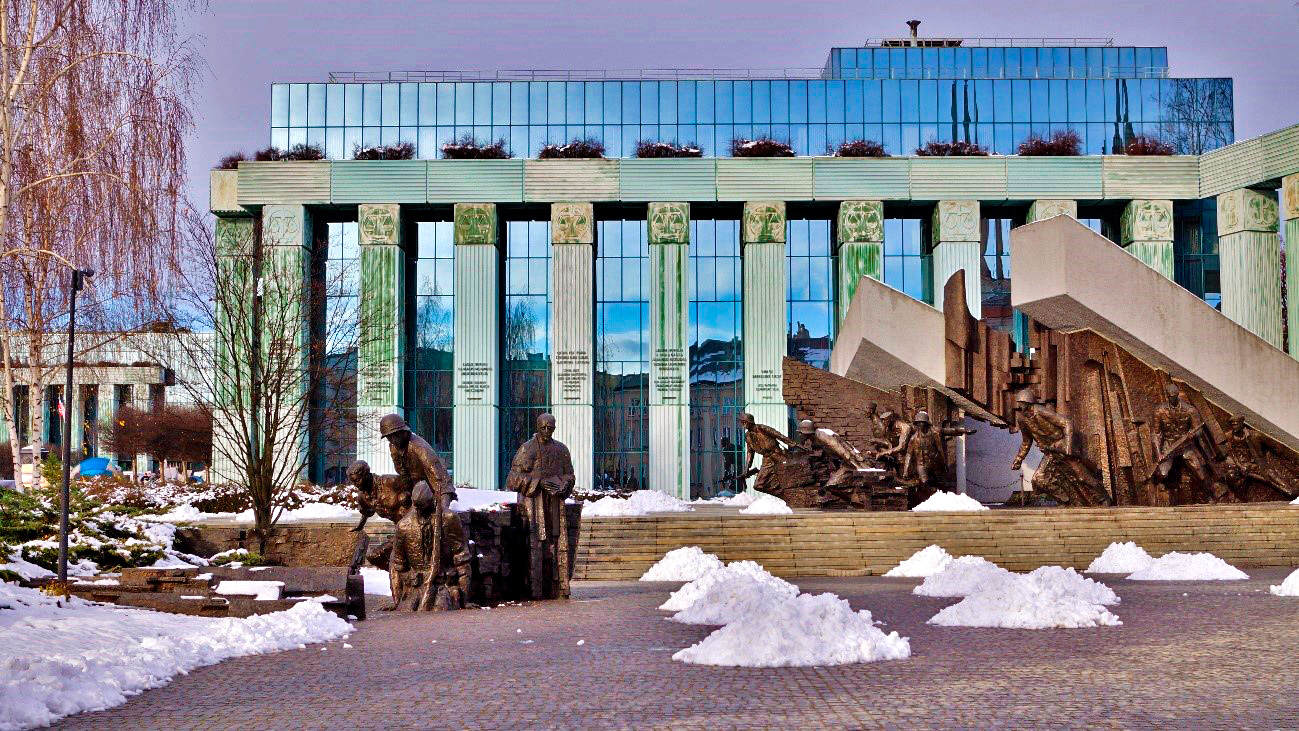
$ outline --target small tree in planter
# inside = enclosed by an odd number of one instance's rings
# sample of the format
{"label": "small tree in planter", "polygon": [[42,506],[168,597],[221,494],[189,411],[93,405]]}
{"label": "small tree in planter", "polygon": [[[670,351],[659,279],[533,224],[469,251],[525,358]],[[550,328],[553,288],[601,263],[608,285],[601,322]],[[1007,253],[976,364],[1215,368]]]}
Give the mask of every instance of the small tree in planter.
{"label": "small tree in planter", "polygon": [[662,142],[642,140],[637,142],[635,154],[636,158],[698,158],[703,156],[703,151],[699,146],[693,143],[685,144],[678,144],[674,142]]}
{"label": "small tree in planter", "polygon": [[489,144],[481,143],[471,135],[465,135],[460,140],[444,143],[441,148],[443,159],[510,159],[512,154],[507,148],[503,138]]}
{"label": "small tree in planter", "polygon": [[257,151],[254,155],[254,161],[313,161],[326,159],[323,150],[318,146],[306,144],[297,144],[285,151],[272,146]]}
{"label": "small tree in planter", "polygon": [[1124,153],[1130,156],[1170,156],[1175,154],[1174,148],[1170,145],[1161,141],[1155,137],[1143,135],[1136,135],[1130,139],[1124,149]]}
{"label": "small tree in planter", "polygon": [[538,159],[604,159],[605,147],[602,142],[594,138],[579,139],[575,138],[568,143],[563,145],[551,143],[543,146],[538,155]]}
{"label": "small tree in planter", "polygon": [[857,139],[843,142],[838,147],[831,150],[827,147],[835,157],[856,158],[881,158],[889,156],[881,143],[871,140]]}
{"label": "small tree in planter", "polygon": [[767,137],[749,139],[738,137],[731,141],[731,156],[738,158],[796,157],[795,153],[790,143]]}
{"label": "small tree in planter", "polygon": [[945,141],[931,140],[915,150],[916,156],[989,156],[988,150],[977,143],[958,141]]}
{"label": "small tree in planter", "polygon": [[1081,156],[1081,139],[1077,132],[1071,129],[1054,131],[1049,138],[1044,138],[1036,134],[1031,134],[1018,146],[1017,153],[1022,156]]}
{"label": "small tree in planter", "polygon": [[241,151],[237,151],[227,155],[220,159],[213,169],[216,170],[234,170],[238,168],[238,163],[247,159],[246,155]]}
{"label": "small tree in planter", "polygon": [[408,142],[399,142],[388,145],[372,146],[355,146],[352,157],[357,160],[412,160],[415,156],[415,144]]}

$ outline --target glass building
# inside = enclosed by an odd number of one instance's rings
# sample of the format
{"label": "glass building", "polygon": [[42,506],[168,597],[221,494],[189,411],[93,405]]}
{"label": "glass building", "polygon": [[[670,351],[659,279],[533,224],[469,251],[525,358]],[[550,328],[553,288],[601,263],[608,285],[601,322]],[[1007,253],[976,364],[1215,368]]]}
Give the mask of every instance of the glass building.
{"label": "glass building", "polygon": [[[1068,198],[1070,215],[1122,245],[1125,214],[1142,195],[1062,194],[1058,186],[986,194],[927,194],[916,184],[917,148],[930,141],[976,142],[994,155],[989,158],[923,158],[962,176],[1011,160],[1025,138],[1071,129],[1081,137],[1083,157],[1069,164],[1094,176],[1138,134],[1170,144],[1179,155],[1150,163],[1149,176],[1234,142],[1231,78],[1173,78],[1165,48],[1115,46],[1109,41],[1055,41],[1038,45],[974,40],[898,39],[830,50],[823,68],[764,72],[512,72],[333,74],[328,82],[272,84],[269,141],[273,146],[317,145],[330,161],[348,161],[359,147],[411,142],[418,161],[432,161],[414,198],[393,197],[397,178],[376,168],[341,197],[343,167],[331,167],[329,206],[285,202],[312,230],[315,265],[331,288],[312,331],[326,346],[320,356],[343,373],[312,417],[322,428],[308,447],[308,477],[332,482],[358,454],[383,461],[360,430],[330,415],[364,388],[355,314],[366,277],[354,273],[366,242],[357,229],[366,202],[399,208],[402,255],[400,394],[392,404],[447,460],[457,480],[498,488],[516,446],[529,437],[536,414],[549,410],[583,424],[576,453],[590,487],[665,489],[656,464],[683,464],[687,482],[672,489],[683,496],[709,496],[740,487],[744,456],[739,414],[770,405],[765,421],[788,429],[786,406],[761,401],[758,365],[771,352],[826,369],[846,300],[841,200],[871,196],[812,192],[759,196],[780,199],[780,266],[760,304],[752,294],[760,253],[744,232],[750,197],[723,196],[722,160],[715,165],[714,192],[700,197],[688,185],[662,181],[655,194],[592,195],[589,186],[537,195],[527,186],[531,169],[516,161],[521,191],[496,198],[467,167],[464,198],[434,197],[432,177],[443,144],[464,137],[503,142],[516,158],[535,158],[543,145],[590,137],[603,142],[610,166],[633,157],[637,141],[694,142],[711,158],[728,158],[732,139],[769,137],[788,142],[798,156],[820,167],[844,140],[881,142],[892,164],[910,166],[913,184],[881,196],[877,279],[920,300],[935,303],[936,204],[948,198],[976,198],[980,316],[1024,343],[1024,320],[1009,306],[1010,230],[1034,218],[1034,201]],[[1221,300],[1215,203],[1192,185],[1157,195],[1172,221],[1170,277],[1214,305]],[[682,280],[682,401],[689,427],[669,454],[655,454],[657,426],[673,406],[659,398],[660,325],[665,265]],[[688,202],[688,253],[671,265],[651,232],[655,200]],[[458,221],[471,200],[491,206],[494,254],[465,270]],[[589,269],[558,255],[568,236],[554,227],[562,201],[588,201],[591,220]],[[481,346],[491,352],[488,421],[468,419],[461,352]],[[494,290],[490,344],[461,344],[461,320],[481,314],[459,300],[476,286],[461,282],[468,270]],[[772,342],[750,331],[758,306],[778,308],[784,332]],[[574,338],[584,350],[590,384],[564,385],[558,362],[572,363]],[[270,162],[240,166],[239,215],[256,212],[258,204],[246,203],[244,177]],[[574,334],[556,312],[578,306],[590,328]],[[269,182],[260,216],[281,200]],[[489,449],[492,457],[469,462],[463,451]],[[579,281],[580,302],[568,302],[573,281]]]}

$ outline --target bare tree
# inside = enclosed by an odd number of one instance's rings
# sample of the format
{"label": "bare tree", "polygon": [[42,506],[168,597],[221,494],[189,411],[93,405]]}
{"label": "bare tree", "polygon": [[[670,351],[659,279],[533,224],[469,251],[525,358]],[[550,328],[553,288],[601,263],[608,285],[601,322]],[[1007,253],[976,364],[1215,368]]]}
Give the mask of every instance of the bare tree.
{"label": "bare tree", "polygon": [[125,332],[153,318],[149,303],[155,302],[157,285],[176,269],[180,230],[177,215],[184,194],[185,136],[193,125],[189,104],[199,60],[179,27],[178,11],[195,10],[202,0],[0,0],[0,258],[0,360],[4,379],[0,402],[14,454],[16,478],[21,479],[17,425],[13,400],[16,368],[26,368],[29,387],[29,435],[37,451],[44,419],[44,386],[52,382],[61,358],[51,358],[53,334],[66,314],[69,284],[66,266],[49,255],[27,255],[32,250],[50,251],[79,267],[96,269],[79,304],[78,318],[90,331]]}
{"label": "bare tree", "polygon": [[1231,142],[1232,95],[1230,81],[1223,79],[1172,79],[1172,95],[1164,100],[1163,140],[1173,145],[1180,154],[1199,155]]}
{"label": "bare tree", "polygon": [[163,463],[172,462],[210,462],[212,451],[212,433],[211,414],[195,406],[166,404],[154,409],[125,408],[118,412],[113,423],[104,435],[106,449],[113,452],[129,454],[149,454]]}

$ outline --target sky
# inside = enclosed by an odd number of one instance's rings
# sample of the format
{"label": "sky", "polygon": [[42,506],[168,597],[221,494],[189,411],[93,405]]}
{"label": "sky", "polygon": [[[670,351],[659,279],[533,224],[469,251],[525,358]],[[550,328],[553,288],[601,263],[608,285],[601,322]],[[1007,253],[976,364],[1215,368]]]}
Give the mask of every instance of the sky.
{"label": "sky", "polygon": [[1268,2],[1097,0],[1061,2],[820,0],[816,2],[654,0],[445,2],[408,0],[287,2],[279,0],[212,0],[209,11],[190,20],[208,68],[197,90],[196,127],[190,149],[190,188],[197,201],[206,201],[208,167],[231,150],[251,151],[269,144],[270,84],[274,81],[326,81],[330,71],[695,68],[806,68],[823,66],[830,46],[859,46],[868,38],[905,36],[907,19],[921,19],[921,36],[962,37],[1063,37],[1113,38],[1117,45],[1168,46],[1172,76],[1225,76],[1235,78],[1236,139],[1242,140],[1299,122],[1299,5],[1291,0]]}

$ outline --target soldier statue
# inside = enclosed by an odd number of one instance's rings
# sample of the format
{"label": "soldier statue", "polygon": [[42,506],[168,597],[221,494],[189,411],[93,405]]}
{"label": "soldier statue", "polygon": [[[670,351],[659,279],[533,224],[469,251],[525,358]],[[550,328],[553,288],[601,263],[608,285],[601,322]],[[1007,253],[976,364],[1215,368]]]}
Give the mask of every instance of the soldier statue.
{"label": "soldier statue", "polygon": [[[1171,382],[1164,388],[1168,403],[1155,408],[1152,425],[1156,462],[1150,480],[1161,485],[1172,495],[1174,504],[1201,502],[1200,496],[1195,491],[1214,488],[1211,472],[1211,457],[1216,451],[1211,439],[1204,438],[1205,423],[1198,409],[1182,397],[1179,387]],[[1196,483],[1189,495],[1181,490],[1182,477],[1188,470]]]}
{"label": "soldier statue", "polygon": [[[774,471],[778,465],[786,462],[791,458],[787,448],[796,446],[791,440],[778,430],[763,424],[758,424],[752,414],[744,413],[740,417],[740,422],[745,431],[745,443],[747,455],[743,478],[757,474],[753,489],[762,491],[771,482]],[[757,455],[762,455],[762,465],[755,470],[753,464]]]}
{"label": "soldier statue", "polygon": [[[404,605],[398,594],[398,588],[412,589],[403,576],[425,559],[428,563],[417,576],[424,582],[418,595],[403,594],[408,600],[418,596],[419,600],[406,602],[406,609],[455,609],[464,605],[468,594],[471,566],[462,524],[450,506],[457,494],[444,465],[427,441],[413,433],[400,415],[390,413],[380,420],[381,437],[388,440],[392,461],[398,472],[398,482],[410,486],[412,507],[399,522],[389,567],[394,601],[391,610]],[[416,503],[426,490],[423,507]]]}
{"label": "soldier statue", "polygon": [[530,541],[529,550],[530,560],[529,585],[533,599],[568,598],[570,594],[569,542],[565,500],[572,494],[575,484],[575,475],[568,447],[552,438],[556,427],[555,416],[545,413],[537,417],[535,436],[520,447],[514,456],[507,479],[507,489],[519,492],[519,501]]}
{"label": "soldier statue", "polygon": [[[932,492],[937,483],[938,477],[946,473],[946,449],[941,432],[933,427],[928,413],[920,409],[912,420],[912,431],[905,448],[901,473],[904,478],[914,478],[921,492]],[[918,495],[922,501],[928,495]]]}
{"label": "soldier statue", "polygon": [[1265,454],[1278,451],[1255,430],[1245,423],[1244,417],[1236,416],[1229,419],[1223,443],[1224,459],[1224,480],[1237,498],[1243,501],[1250,501],[1251,485],[1265,485],[1269,492],[1260,499],[1294,498],[1297,492],[1295,483],[1279,470],[1267,465]]}
{"label": "soldier statue", "polygon": [[393,541],[391,536],[375,549],[367,553],[368,537],[362,532],[366,523],[371,516],[376,514],[397,524],[411,508],[410,484],[398,476],[392,475],[377,476],[372,474],[370,467],[366,461],[358,460],[348,466],[346,473],[348,481],[357,490],[357,502],[361,517],[359,523],[350,531],[360,533],[353,574],[358,569],[362,559],[381,569],[387,569]]}
{"label": "soldier statue", "polygon": [[1094,469],[1073,452],[1073,428],[1071,422],[1048,405],[1038,401],[1031,388],[1023,388],[1016,395],[1015,420],[1022,437],[1022,444],[1011,466],[1011,470],[1018,470],[1035,443],[1043,453],[1043,459],[1033,477],[1034,490],[1039,490],[1061,503],[1077,506],[1091,506],[1109,504],[1111,500]]}
{"label": "soldier statue", "polygon": [[880,427],[873,442],[872,456],[892,468],[897,479],[902,479],[902,464],[905,452],[914,430],[898,413],[887,407],[879,416]]}

